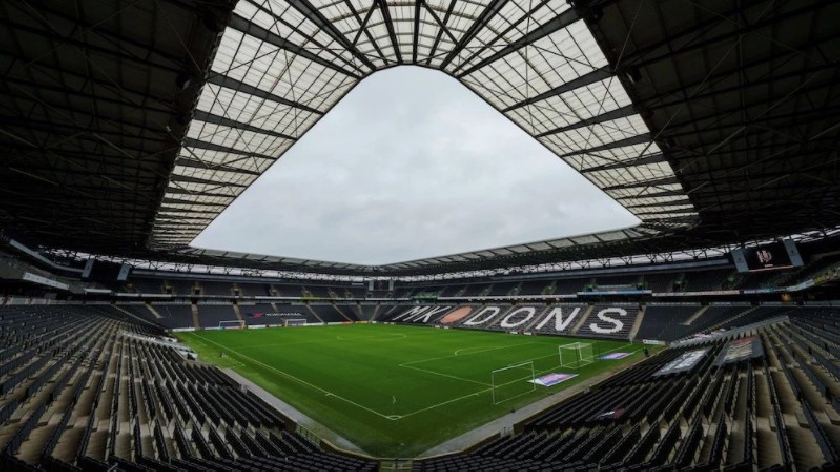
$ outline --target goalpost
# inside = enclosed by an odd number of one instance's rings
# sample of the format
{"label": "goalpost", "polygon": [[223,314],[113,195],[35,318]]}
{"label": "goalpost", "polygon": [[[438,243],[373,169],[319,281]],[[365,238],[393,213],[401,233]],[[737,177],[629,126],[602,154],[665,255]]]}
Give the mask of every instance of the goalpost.
{"label": "goalpost", "polygon": [[240,320],[223,320],[219,321],[218,330],[239,330],[246,329],[246,323],[244,320]]}
{"label": "goalpost", "polygon": [[304,319],[299,319],[296,318],[292,319],[288,319],[284,320],[284,325],[287,326],[302,326],[306,324],[308,320]]}
{"label": "goalpost", "polygon": [[532,392],[536,390],[534,362],[532,360],[520,363],[511,365],[495,370],[491,372],[491,386],[494,405]]}
{"label": "goalpost", "polygon": [[571,343],[559,345],[560,366],[570,368],[577,369],[581,367],[592,363],[594,359],[593,355],[592,346],[590,343],[576,342],[575,343]]}

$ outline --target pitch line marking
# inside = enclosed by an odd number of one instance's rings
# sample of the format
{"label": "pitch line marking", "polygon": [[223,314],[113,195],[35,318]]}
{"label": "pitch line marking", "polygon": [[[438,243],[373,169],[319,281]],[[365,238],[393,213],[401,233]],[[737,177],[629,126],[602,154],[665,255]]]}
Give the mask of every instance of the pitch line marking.
{"label": "pitch line marking", "polygon": [[252,358],[244,354],[236,352],[235,350],[228,348],[212,340],[208,339],[207,340],[228,351],[229,351],[235,355],[243,357],[257,364],[274,371],[279,374],[287,377],[300,383],[308,386],[319,391],[327,396],[331,396],[335,398],[363,409],[380,417],[385,419],[392,420],[395,420],[374,410],[365,406],[326,390],[318,386],[287,373],[279,370],[274,367]]}
{"label": "pitch line marking", "polygon": [[343,335],[337,335],[335,339],[342,341],[370,340],[385,341],[407,338],[407,335],[400,333],[385,333],[381,335],[362,335],[354,338],[353,335],[349,335],[350,337],[348,338]]}
{"label": "pitch line marking", "polygon": [[[231,352],[235,355],[241,356],[249,360],[305,385],[309,386],[321,392],[326,396],[330,396],[363,409],[387,420],[394,421],[413,416],[426,411],[445,405],[492,391],[492,386],[476,392],[452,399],[433,405],[428,406],[404,415],[384,415],[372,409],[323,389],[315,385],[291,375],[246,355],[235,351],[205,337],[204,339],[222,348]],[[455,356],[444,356],[444,357],[415,361],[408,363],[398,364],[402,367],[408,367],[417,370],[423,370],[406,364],[449,358]],[[442,375],[466,381],[488,385],[488,384],[452,376],[431,371],[425,371],[437,375]],[[600,352],[605,353],[616,351],[627,346],[633,346],[633,343],[627,343],[617,348]],[[556,355],[557,354],[553,353],[548,355],[526,360],[527,361],[539,359]],[[554,370],[560,366],[539,371],[540,374]],[[498,349],[523,345],[517,344],[515,345],[499,346]],[[532,342],[527,344],[541,344],[543,343]],[[641,350],[635,350],[632,354],[639,352]],[[485,352],[481,351],[476,353]]]}

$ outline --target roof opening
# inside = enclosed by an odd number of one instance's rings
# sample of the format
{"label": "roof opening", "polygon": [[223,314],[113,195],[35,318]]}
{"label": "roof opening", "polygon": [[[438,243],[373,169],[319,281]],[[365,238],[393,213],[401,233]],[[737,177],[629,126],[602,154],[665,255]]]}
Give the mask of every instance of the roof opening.
{"label": "roof opening", "polygon": [[380,264],[483,249],[524,242],[624,228],[638,224],[638,219],[459,82],[443,73],[416,67],[403,67],[381,71],[365,79],[193,241],[195,247],[367,264]]}

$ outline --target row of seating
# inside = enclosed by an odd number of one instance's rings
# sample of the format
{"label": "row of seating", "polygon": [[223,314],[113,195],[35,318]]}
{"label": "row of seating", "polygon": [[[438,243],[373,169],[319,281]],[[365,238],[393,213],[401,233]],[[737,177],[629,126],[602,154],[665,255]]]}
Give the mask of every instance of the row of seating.
{"label": "row of seating", "polygon": [[[789,318],[766,325],[677,345],[626,370],[518,425],[514,433],[499,436],[464,453],[413,462],[415,470],[722,470],[837,470],[840,441],[840,378],[838,374],[840,338],[826,328],[840,330],[840,308],[802,309],[787,312]],[[764,310],[764,320],[779,314],[777,310]]]}
{"label": "row of seating", "polygon": [[[0,396],[0,470],[197,470],[374,470],[376,462],[322,450],[320,446],[287,429],[291,423],[253,394],[242,391],[239,385],[216,369],[184,358],[172,345],[152,336],[162,333],[156,327],[108,306],[59,305],[6,308],[0,309],[0,338],[13,343],[2,345],[12,359],[24,358],[21,362],[11,365],[4,379],[28,373]],[[38,350],[34,341],[43,340],[45,348]]]}

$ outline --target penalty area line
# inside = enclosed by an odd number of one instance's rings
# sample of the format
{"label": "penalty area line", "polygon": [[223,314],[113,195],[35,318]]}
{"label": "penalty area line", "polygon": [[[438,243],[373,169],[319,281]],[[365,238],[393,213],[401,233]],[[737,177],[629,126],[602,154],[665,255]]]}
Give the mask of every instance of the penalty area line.
{"label": "penalty area line", "polygon": [[309,382],[282,371],[274,367],[252,358],[246,355],[239,353],[232,349],[224,346],[214,341],[207,339],[209,341],[226,350],[231,352],[234,356],[240,356],[256,364],[258,364],[279,374],[286,377],[317,390],[326,396],[335,398],[374,414],[382,418],[394,421],[395,418],[384,415],[372,409],[348,399],[335,394]]}

